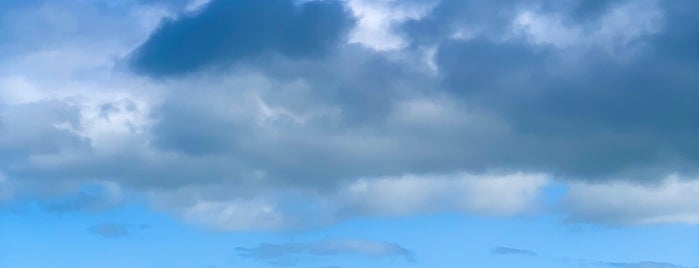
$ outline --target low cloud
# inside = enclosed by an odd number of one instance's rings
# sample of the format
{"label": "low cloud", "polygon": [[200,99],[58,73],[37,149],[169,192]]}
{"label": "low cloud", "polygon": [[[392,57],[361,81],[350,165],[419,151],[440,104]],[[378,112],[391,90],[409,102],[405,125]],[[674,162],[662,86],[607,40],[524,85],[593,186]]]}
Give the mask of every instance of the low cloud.
{"label": "low cloud", "polygon": [[[614,262],[591,260],[579,260],[571,259],[567,260],[555,259],[544,256],[540,258],[543,258],[551,261],[560,262],[561,267],[588,267],[611,268],[699,268],[699,267],[686,266],[667,262],[648,261],[632,262]],[[498,246],[491,250],[491,254],[506,256],[517,256],[540,257],[537,253],[533,251],[525,249],[512,248],[503,246]]]}
{"label": "low cloud", "polygon": [[181,189],[176,192],[153,193],[151,197],[159,206],[176,214],[188,221],[222,230],[245,230],[305,228],[331,224],[351,218],[366,216],[400,216],[441,212],[453,212],[492,216],[513,216],[534,211],[537,207],[540,193],[550,182],[549,177],[539,174],[514,173],[510,174],[473,174],[459,173],[450,175],[412,175],[354,180],[334,191],[325,193],[305,191],[301,189],[273,192],[264,192],[248,198],[228,199],[221,191],[228,187],[217,187]]}
{"label": "low cloud", "polygon": [[574,222],[591,222],[615,225],[637,225],[670,224],[674,223],[683,224],[699,224],[699,182],[694,178],[685,178],[674,174],[657,183],[641,184],[627,181],[603,183],[571,183],[563,204],[568,215],[568,220]]}
{"label": "low cloud", "polygon": [[[41,208],[46,211],[54,213],[85,212],[101,212],[121,205],[121,189],[117,184],[105,182],[82,186],[79,193],[63,197],[51,197],[43,199],[38,202]],[[70,189],[66,189],[65,191],[70,191]]]}
{"label": "low cloud", "polygon": [[499,246],[492,249],[491,252],[492,253],[496,255],[515,255],[532,256],[536,256],[538,255],[534,252],[529,250],[513,248],[501,246]]}
{"label": "low cloud", "polygon": [[432,175],[419,176],[411,175],[360,180],[353,183],[341,194],[347,201],[349,207],[369,214],[390,215],[406,215],[424,212],[454,211],[486,215],[514,215],[526,212],[533,208],[540,192],[551,181],[547,176],[540,174],[526,174],[522,173],[502,174],[485,174],[479,175],[460,173],[446,176]]}
{"label": "low cloud", "polygon": [[121,223],[107,222],[103,222],[90,227],[88,229],[89,232],[104,238],[122,238],[131,235],[133,231],[139,231],[144,230],[150,228],[150,226],[144,224],[138,225],[129,224]]}
{"label": "low cloud", "polygon": [[269,263],[275,265],[287,265],[292,266],[298,264],[304,257],[325,257],[342,255],[346,255],[367,258],[400,258],[408,262],[414,262],[415,258],[413,252],[399,245],[391,243],[362,240],[322,240],[324,241],[270,244],[266,243],[253,247],[240,247],[236,248],[239,256]]}
{"label": "low cloud", "polygon": [[621,262],[617,263],[613,262],[607,263],[605,265],[616,268],[698,268],[696,267],[692,267],[663,262],[643,261],[645,262],[637,262],[625,263]]}

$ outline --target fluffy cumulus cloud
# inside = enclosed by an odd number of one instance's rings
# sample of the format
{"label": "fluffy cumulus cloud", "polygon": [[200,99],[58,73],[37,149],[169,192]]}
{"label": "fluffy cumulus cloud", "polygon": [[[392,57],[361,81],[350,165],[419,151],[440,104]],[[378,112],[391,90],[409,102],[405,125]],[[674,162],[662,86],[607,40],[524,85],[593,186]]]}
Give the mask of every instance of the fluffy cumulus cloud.
{"label": "fluffy cumulus cloud", "polygon": [[[695,70],[699,67],[697,17],[692,12],[699,3],[690,0],[518,1],[443,0],[427,1],[291,1],[143,1],[35,1],[0,3],[0,51],[11,52],[0,60],[0,187],[0,201],[29,196],[55,205],[56,200],[83,200],[85,187],[97,185],[101,193],[126,192],[147,197],[153,206],[193,222],[225,230],[290,228],[334,223],[352,217],[444,212],[505,216],[540,211],[543,190],[555,180],[570,188],[560,207],[571,220],[621,224],[698,223],[695,193],[699,153],[695,138],[699,130],[699,81]],[[67,205],[63,207],[109,208],[123,201],[120,195],[106,194],[108,201],[90,205]]]}

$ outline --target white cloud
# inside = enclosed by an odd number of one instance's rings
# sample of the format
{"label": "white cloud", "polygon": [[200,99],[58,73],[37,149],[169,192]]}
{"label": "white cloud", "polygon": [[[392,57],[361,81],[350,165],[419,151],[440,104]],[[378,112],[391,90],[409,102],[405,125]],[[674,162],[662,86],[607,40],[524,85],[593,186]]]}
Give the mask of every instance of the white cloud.
{"label": "white cloud", "polygon": [[185,219],[192,222],[208,226],[220,230],[245,230],[254,229],[258,230],[279,229],[284,228],[286,223],[284,217],[273,205],[269,204],[265,201],[255,200],[234,200],[230,201],[201,201],[178,212]]}
{"label": "white cloud", "polygon": [[652,0],[645,0],[641,1],[630,1],[613,9],[602,17],[599,27],[595,31],[593,37],[606,45],[608,50],[618,49],[622,49],[635,40],[644,36],[655,34],[661,30],[662,26],[663,13],[658,7],[658,1]]}
{"label": "white cloud", "polygon": [[612,54],[625,53],[634,48],[633,42],[639,38],[657,33],[661,30],[663,14],[657,6],[657,1],[651,0],[631,1],[610,9],[597,20],[589,24],[585,23],[576,23],[568,21],[563,14],[555,13],[545,13],[535,10],[524,10],[517,15],[512,26],[516,35],[522,35],[531,43],[538,45],[550,45],[561,49],[578,48],[600,48]]}
{"label": "white cloud", "polygon": [[9,76],[5,77],[0,77],[0,103],[4,104],[13,105],[34,102],[42,99],[44,94],[42,91],[37,88],[25,78],[21,76]]}
{"label": "white cloud", "polygon": [[392,26],[409,19],[416,19],[425,15],[430,9],[434,1],[426,1],[422,3],[404,3],[394,0],[381,0],[377,1],[359,0],[348,0],[347,4],[358,19],[356,27],[350,37],[350,43],[358,43],[377,50],[392,50],[399,49],[405,46],[406,41],[394,32]]}
{"label": "white cloud", "polygon": [[149,116],[151,102],[126,95],[122,97],[115,96],[110,100],[94,100],[82,103],[81,110],[80,129],[75,132],[80,136],[89,139],[93,149],[104,152],[115,151],[121,150],[123,146],[132,146],[137,145],[144,146],[147,141],[144,136],[147,128],[151,123]]}
{"label": "white cloud", "polygon": [[[144,146],[146,142],[146,129],[151,123],[151,108],[159,103],[159,89],[132,77],[97,77],[88,81],[64,79],[46,79],[41,75],[34,80],[35,75],[28,70],[24,76],[16,76],[0,77],[0,86],[4,90],[0,95],[0,103],[6,104],[5,110],[43,102],[54,102],[76,109],[79,114],[78,122],[63,122],[54,124],[55,128],[69,132],[76,136],[89,140],[93,148],[99,151],[118,149],[126,145],[139,143]],[[102,68],[108,68],[112,63],[105,63]],[[81,70],[73,70],[65,72],[77,72]]]}
{"label": "white cloud", "polygon": [[536,174],[513,173],[502,175],[485,175],[457,174],[446,176],[419,176],[409,175],[398,177],[391,177],[368,180],[359,180],[351,184],[341,195],[348,205],[369,213],[376,214],[400,215],[438,211],[455,211],[491,215],[512,215],[525,212],[533,207],[540,192],[550,181],[546,175]]}
{"label": "white cloud", "polygon": [[635,225],[670,224],[674,223],[685,224],[699,224],[699,181],[694,178],[682,178],[676,175],[671,175],[658,184],[636,184],[629,182],[616,182],[595,184],[578,182],[570,184],[570,189],[564,200],[565,206],[571,220],[581,222],[593,222],[610,224]]}
{"label": "white cloud", "polygon": [[195,12],[200,10],[208,4],[211,0],[192,0],[188,2],[185,8],[185,11],[190,12]]}
{"label": "white cloud", "polygon": [[564,25],[561,17],[556,15],[540,14],[530,11],[524,11],[515,18],[513,26],[515,30],[525,35],[529,42],[540,45],[546,44],[564,48],[579,44],[580,40],[582,36],[580,28]]}
{"label": "white cloud", "polygon": [[551,182],[547,176],[539,174],[514,173],[499,175],[476,175],[460,173],[446,176],[429,175],[425,176],[408,175],[397,177],[376,178],[355,180],[335,192],[327,193],[316,193],[287,188],[286,190],[272,191],[249,192],[250,198],[238,197],[243,195],[230,192],[226,194],[220,191],[229,187],[219,185],[214,188],[192,188],[175,192],[156,193],[151,196],[157,207],[174,213],[187,221],[221,230],[252,230],[283,229],[323,225],[358,216],[397,216],[439,212],[450,212],[467,213],[491,216],[510,216],[528,212],[534,208],[540,193]]}

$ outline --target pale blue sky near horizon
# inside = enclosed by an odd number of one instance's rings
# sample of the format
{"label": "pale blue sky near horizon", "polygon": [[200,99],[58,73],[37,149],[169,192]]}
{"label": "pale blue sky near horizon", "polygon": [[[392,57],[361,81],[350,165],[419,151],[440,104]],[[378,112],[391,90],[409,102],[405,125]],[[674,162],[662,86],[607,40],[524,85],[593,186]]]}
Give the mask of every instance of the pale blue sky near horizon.
{"label": "pale blue sky near horizon", "polygon": [[[695,247],[699,241],[699,229],[689,225],[671,225],[632,227],[603,226],[566,222],[559,216],[532,215],[509,218],[487,218],[448,213],[401,217],[367,218],[355,219],[324,228],[278,232],[259,231],[237,232],[212,231],[200,226],[186,224],[166,214],[138,205],[129,205],[100,212],[52,211],[38,207],[36,203],[22,202],[3,207],[0,211],[0,259],[3,267],[34,268],[54,266],[69,267],[183,267],[277,267],[462,267],[466,266],[495,267],[691,267],[693,266],[666,266],[670,263],[690,264],[699,262]],[[254,248],[262,244],[298,244],[344,240],[360,240],[399,245],[414,256],[410,261],[400,254],[389,253],[384,256],[367,256],[351,251],[327,255],[315,252],[290,252],[274,258],[251,258],[242,255],[239,247]],[[127,232],[121,236],[95,231],[94,227],[103,224],[124,226]],[[658,266],[642,265],[646,262],[656,262]],[[509,251],[497,251],[502,247]]]}

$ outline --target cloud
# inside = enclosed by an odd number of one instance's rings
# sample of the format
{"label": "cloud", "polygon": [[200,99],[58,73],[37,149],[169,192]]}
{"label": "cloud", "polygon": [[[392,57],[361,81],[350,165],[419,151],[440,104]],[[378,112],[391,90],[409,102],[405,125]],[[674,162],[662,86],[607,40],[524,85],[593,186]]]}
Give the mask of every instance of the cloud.
{"label": "cloud", "polygon": [[521,249],[512,248],[501,246],[499,246],[494,248],[490,251],[494,254],[499,255],[515,255],[534,256],[538,256],[535,252],[527,250]]}
{"label": "cloud", "polygon": [[[278,0],[263,4],[258,1],[214,1],[193,12],[184,10],[184,1],[164,12],[150,1],[131,1],[111,10],[102,4],[67,1],[65,5],[36,0],[16,6],[2,3],[14,23],[3,22],[2,44],[10,44],[13,56],[0,59],[0,169],[13,186],[11,197],[58,201],[57,209],[85,207],[80,187],[102,182],[147,198],[153,206],[195,223],[222,230],[269,229],[331,224],[353,217],[405,215],[446,211],[482,215],[516,215],[536,209],[541,190],[554,180],[571,187],[562,209],[574,221],[625,224],[696,223],[693,194],[699,159],[697,143],[697,68],[699,61],[696,45],[696,1],[571,1],[560,2],[444,0],[413,14],[407,4],[381,2],[380,7],[336,1],[293,2]],[[398,39],[387,43],[351,36],[371,26]],[[120,67],[122,57],[128,58],[129,71]],[[675,173],[681,179],[666,181],[667,175]],[[628,208],[629,203],[645,204],[643,208]],[[349,12],[365,15],[356,21]],[[227,27],[212,26],[220,19]],[[152,24],[167,17],[158,28]]]}
{"label": "cloud", "polygon": [[51,187],[46,187],[47,182],[41,179],[35,179],[33,180],[21,180],[0,182],[0,186],[8,186],[9,194],[26,199],[33,200],[40,209],[44,211],[57,214],[74,213],[100,213],[118,207],[122,204],[122,189],[120,185],[113,182],[97,181],[86,182],[65,180],[62,184]]}
{"label": "cloud", "polygon": [[[487,161],[502,166],[520,165],[554,171],[557,175],[577,179],[604,180],[614,177],[635,177],[639,180],[657,178],[663,174],[661,170],[681,169],[689,173],[696,172],[695,157],[696,148],[683,139],[668,140],[658,137],[689,137],[695,130],[691,118],[677,115],[694,113],[695,106],[682,100],[698,98],[691,90],[696,83],[685,73],[698,63],[690,59],[676,64],[670,48],[661,40],[672,35],[681,43],[694,39],[689,33],[674,35],[672,28],[683,29],[678,23],[694,20],[656,1],[615,2],[600,10],[594,20],[571,20],[565,7],[529,7],[521,3],[487,3],[483,1],[444,1],[432,14],[413,22],[416,42],[423,40],[422,32],[444,35],[430,38],[438,46],[435,61],[445,89],[468,105],[496,115],[509,127],[510,133],[502,142],[514,142],[509,152],[495,153],[501,156]],[[494,19],[471,23],[484,32],[477,32],[469,38],[452,38],[449,29],[430,31],[420,28],[432,25],[432,19],[440,18],[438,26],[459,24],[462,17],[468,20],[479,19],[479,16],[459,16],[463,11],[453,5],[475,5],[474,10],[492,11]],[[516,17],[523,11],[533,10],[562,19],[542,22],[548,30],[541,30],[541,41],[498,34],[519,26]],[[564,30],[561,36],[553,36],[557,31],[548,31],[553,27],[580,28],[582,36],[599,44],[591,46],[572,40],[569,47],[554,46],[579,34]],[[507,16],[506,20],[498,21],[499,16]],[[594,31],[600,31],[598,40]]]}
{"label": "cloud", "polygon": [[[65,147],[80,147],[86,145],[84,140],[71,133],[70,129],[78,126],[80,116],[78,107],[56,101],[47,101],[16,105],[0,105],[0,149],[4,152],[0,157],[5,159],[17,157],[25,157],[30,154],[56,152]],[[24,120],[27,118],[34,118],[34,120]]]}
{"label": "cloud", "polygon": [[96,212],[105,210],[116,206],[117,201],[110,197],[101,194],[87,193],[80,193],[78,195],[66,198],[59,198],[59,200],[49,200],[42,203],[42,209],[51,212],[59,213],[79,211],[88,212]]}
{"label": "cloud", "polygon": [[345,197],[350,206],[366,213],[382,215],[402,215],[423,212],[448,211],[461,211],[469,213],[497,215],[514,215],[532,209],[536,202],[539,192],[549,183],[549,179],[544,175],[515,173],[502,175],[481,175],[459,174],[451,176],[407,176],[360,180],[351,184],[341,195]]}
{"label": "cloud", "polygon": [[[615,3],[611,1],[597,1],[596,8],[591,6],[594,1],[581,1],[580,6],[588,6],[583,9],[596,9],[601,8],[602,11],[594,21],[587,20],[588,24],[575,24],[571,26],[562,21],[566,16],[560,12],[545,12],[534,10],[520,11],[513,23],[513,27],[515,32],[523,35],[528,42],[539,45],[549,45],[561,49],[596,49],[623,56],[632,45],[634,41],[640,38],[656,34],[661,31],[663,13],[656,6],[654,1],[634,1]],[[581,11],[573,11],[574,14]],[[576,53],[569,50],[568,53]]]}
{"label": "cloud", "polygon": [[673,264],[671,263],[660,262],[644,261],[645,262],[627,263],[607,263],[607,265],[611,267],[622,268],[691,268],[691,267]]}
{"label": "cloud", "polygon": [[515,255],[533,257],[539,257],[543,259],[548,259],[555,262],[560,266],[574,267],[592,267],[637,268],[696,268],[665,262],[648,261],[632,262],[618,262],[596,261],[573,259],[566,259],[552,258],[544,256],[540,256],[535,252],[529,250],[498,246],[491,250],[492,254],[505,256],[510,255]]}
{"label": "cloud", "polygon": [[147,225],[135,225],[120,223],[107,222],[103,222],[95,225],[88,228],[88,231],[96,235],[98,235],[104,238],[122,238],[131,235],[133,230],[143,230],[151,227]]}
{"label": "cloud", "polygon": [[352,31],[350,35],[350,43],[358,43],[373,49],[380,50],[396,50],[404,48],[407,45],[405,40],[396,32],[395,26],[409,19],[417,19],[425,15],[435,5],[437,1],[407,1],[385,0],[378,1],[356,0],[351,0],[346,3],[357,19],[356,27]]}
{"label": "cloud", "polygon": [[4,174],[0,172],[0,205],[1,205],[6,201],[11,199],[14,191],[13,186],[5,176]]}
{"label": "cloud", "polygon": [[400,177],[372,178],[353,181],[333,192],[321,193],[300,188],[275,191],[261,191],[247,198],[229,198],[222,190],[229,187],[194,188],[182,189],[177,192],[167,192],[155,193],[151,196],[162,209],[171,211],[187,221],[223,230],[293,229],[315,227],[331,224],[347,219],[366,216],[397,216],[443,212],[453,212],[495,216],[514,216],[537,210],[539,193],[550,183],[549,178],[536,174],[515,174],[499,175],[495,174],[483,175],[457,174],[446,176],[424,176],[408,175]]}
{"label": "cloud", "polygon": [[660,182],[647,184],[640,184],[632,182],[590,183],[572,183],[564,200],[565,209],[569,214],[569,220],[575,222],[593,222],[620,225],[642,225],[679,223],[680,224],[699,224],[699,210],[697,206],[699,202],[699,182],[693,178],[685,178],[675,175],[670,175]]}
{"label": "cloud", "polygon": [[408,262],[415,262],[414,253],[396,244],[363,240],[320,240],[322,241],[291,243],[270,244],[266,243],[251,248],[241,247],[236,248],[239,256],[269,263],[274,265],[285,266],[293,266],[299,263],[303,258],[312,257],[325,257],[343,255],[347,255],[366,258],[401,258]]}
{"label": "cloud", "polygon": [[185,14],[173,20],[167,19],[161,23],[160,27],[130,56],[131,65],[137,72],[157,77],[170,76],[187,73],[210,67],[225,67],[242,59],[249,59],[271,52],[294,58],[321,55],[338,42],[354,21],[339,1],[313,1],[296,4],[289,0],[276,0],[263,3],[256,1],[230,1],[214,0],[206,5],[199,11],[189,14]]}

